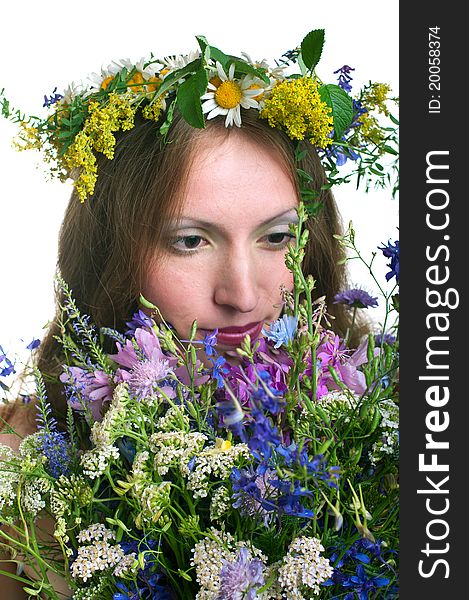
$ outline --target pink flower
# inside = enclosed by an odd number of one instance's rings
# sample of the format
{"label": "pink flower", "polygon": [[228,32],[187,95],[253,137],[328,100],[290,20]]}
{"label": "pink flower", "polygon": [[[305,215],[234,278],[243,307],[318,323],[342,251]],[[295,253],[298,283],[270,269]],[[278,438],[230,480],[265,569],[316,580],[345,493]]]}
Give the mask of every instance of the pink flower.
{"label": "pink flower", "polygon": [[79,367],[69,366],[64,366],[65,371],[60,376],[59,380],[67,386],[68,403],[75,410],[84,411],[87,403],[88,404],[94,419],[98,421],[102,418],[103,410],[103,404],[111,402],[114,387],[108,374],[102,371],[96,370],[90,373]]}

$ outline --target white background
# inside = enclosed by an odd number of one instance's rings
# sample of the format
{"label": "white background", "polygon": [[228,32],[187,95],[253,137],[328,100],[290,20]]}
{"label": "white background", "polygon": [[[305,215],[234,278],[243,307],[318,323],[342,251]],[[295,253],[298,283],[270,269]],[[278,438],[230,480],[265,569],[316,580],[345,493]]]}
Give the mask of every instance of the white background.
{"label": "white background", "polygon": [[[233,2],[194,2],[189,0],[168,2],[149,0],[100,2],[96,0],[81,0],[77,2],[7,2],[1,9],[2,33],[0,40],[0,83],[12,105],[28,114],[42,115],[43,94],[50,95],[57,85],[59,93],[72,81],[81,80],[113,60],[127,58],[136,61],[153,53],[157,57],[185,53],[197,48],[195,35],[205,35],[210,43],[229,53],[247,52],[254,60],[268,59],[271,64],[287,50],[296,47],[311,29],[326,29],[326,44],[317,72],[325,82],[335,82],[333,71],[345,64],[354,67],[354,92],[370,80],[391,84],[394,95],[398,96],[398,0],[364,3],[339,0],[332,2],[325,0]],[[55,267],[58,231],[71,188],[70,184],[47,180],[38,153],[31,151],[19,153],[11,149],[11,140],[17,131],[16,127],[0,117],[0,239],[1,245],[0,346],[11,355],[21,355],[33,337],[43,337],[43,328],[54,313],[52,283]],[[383,242],[398,239],[398,200],[390,198],[390,191],[356,192],[352,183],[338,187],[335,192],[345,223],[352,219],[359,246],[366,258]],[[377,291],[369,275],[352,262],[351,281],[373,293]],[[376,272],[385,284],[386,261],[379,251]],[[382,308],[370,309],[378,322],[383,317]]]}

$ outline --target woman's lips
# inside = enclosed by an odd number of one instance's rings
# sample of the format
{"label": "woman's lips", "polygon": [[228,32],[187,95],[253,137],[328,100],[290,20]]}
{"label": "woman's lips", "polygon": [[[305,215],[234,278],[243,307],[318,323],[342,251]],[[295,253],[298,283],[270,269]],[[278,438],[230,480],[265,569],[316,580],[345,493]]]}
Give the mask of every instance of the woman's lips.
{"label": "woman's lips", "polygon": [[217,344],[233,346],[240,346],[246,335],[250,336],[251,340],[255,340],[261,333],[264,323],[263,321],[252,323],[242,327],[234,327],[236,326],[222,328],[218,329],[217,338]]}

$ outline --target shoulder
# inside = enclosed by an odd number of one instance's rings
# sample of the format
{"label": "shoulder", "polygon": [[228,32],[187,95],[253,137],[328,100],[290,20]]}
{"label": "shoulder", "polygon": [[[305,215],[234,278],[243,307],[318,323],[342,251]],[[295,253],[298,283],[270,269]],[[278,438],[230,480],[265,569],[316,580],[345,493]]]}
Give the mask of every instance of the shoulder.
{"label": "shoulder", "polygon": [[14,402],[16,403],[0,404],[0,443],[9,446],[14,450],[17,451],[21,442],[24,437],[33,433],[36,431],[36,416],[35,403],[33,402],[27,404],[20,402]]}

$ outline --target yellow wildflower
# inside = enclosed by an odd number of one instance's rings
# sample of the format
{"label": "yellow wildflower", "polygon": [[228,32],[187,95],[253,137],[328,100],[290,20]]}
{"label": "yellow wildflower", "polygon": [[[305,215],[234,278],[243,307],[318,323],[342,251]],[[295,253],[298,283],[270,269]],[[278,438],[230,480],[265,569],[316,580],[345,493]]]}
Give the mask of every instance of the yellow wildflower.
{"label": "yellow wildflower", "polygon": [[131,129],[134,125],[135,110],[126,98],[115,93],[111,93],[107,102],[103,107],[96,101],[90,102],[88,109],[89,115],[84,126],[84,133],[92,140],[93,149],[104,154],[107,158],[111,159],[114,157],[115,139],[114,132],[121,130],[125,131]]}
{"label": "yellow wildflower", "polygon": [[313,145],[323,148],[331,144],[332,140],[329,136],[333,128],[333,119],[330,108],[321,100],[318,89],[318,83],[310,77],[301,78],[277,82],[266,100],[260,116],[267,119],[271,127],[278,127],[284,129],[291,139],[309,139]]}
{"label": "yellow wildflower", "polygon": [[364,106],[370,111],[375,110],[388,116],[389,116],[389,111],[386,105],[389,93],[391,89],[389,85],[381,83],[372,83],[368,89],[365,92],[361,100]]}
{"label": "yellow wildflower", "polygon": [[154,102],[151,104],[149,104],[142,109],[142,114],[145,119],[156,121],[158,120],[163,108],[161,102]]}
{"label": "yellow wildflower", "polygon": [[64,165],[72,177],[76,177],[74,184],[81,202],[84,202],[87,196],[93,193],[97,177],[97,173],[96,158],[93,152],[91,139],[84,131],[80,131],[76,136],[73,142],[69,147],[64,155],[63,160]]}
{"label": "yellow wildflower", "polygon": [[[360,126],[356,131],[357,135],[366,143],[371,142],[379,146],[384,139],[384,133],[377,120],[375,117],[366,112],[362,115],[358,121]],[[380,149],[380,154],[384,153],[384,149]]]}
{"label": "yellow wildflower", "polygon": [[20,125],[21,130],[17,137],[13,142],[15,149],[20,151],[25,150],[35,149],[40,150],[42,146],[41,138],[39,132],[37,128],[29,125],[25,122],[21,122]]}

